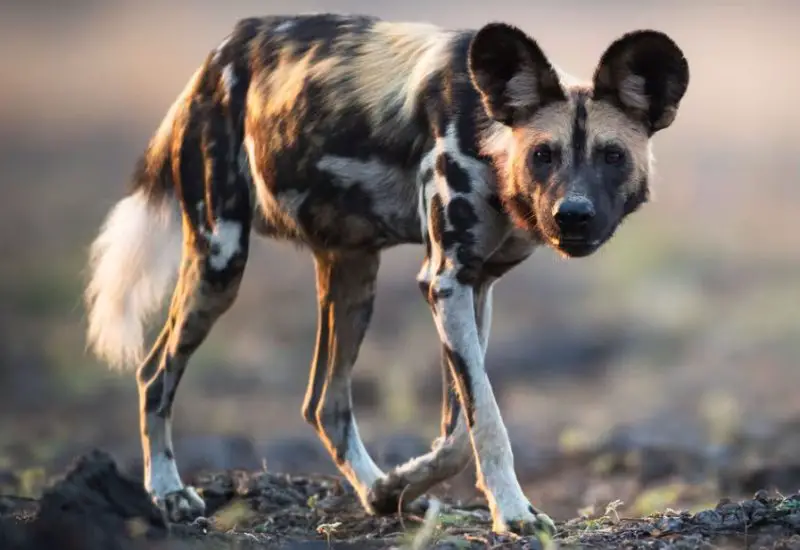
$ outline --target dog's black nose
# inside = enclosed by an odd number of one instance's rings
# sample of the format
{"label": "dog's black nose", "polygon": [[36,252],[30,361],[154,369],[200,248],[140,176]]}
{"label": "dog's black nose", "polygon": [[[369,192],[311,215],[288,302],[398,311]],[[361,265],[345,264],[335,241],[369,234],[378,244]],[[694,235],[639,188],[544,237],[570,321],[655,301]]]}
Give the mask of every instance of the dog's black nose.
{"label": "dog's black nose", "polygon": [[595,210],[591,201],[583,197],[568,197],[558,201],[554,206],[553,211],[553,215],[556,223],[564,236],[583,236],[595,215]]}

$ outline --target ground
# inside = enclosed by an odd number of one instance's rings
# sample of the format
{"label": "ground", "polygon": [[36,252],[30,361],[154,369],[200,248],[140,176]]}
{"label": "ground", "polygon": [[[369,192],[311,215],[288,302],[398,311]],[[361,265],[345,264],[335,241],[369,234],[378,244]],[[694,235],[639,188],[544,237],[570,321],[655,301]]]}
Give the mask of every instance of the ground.
{"label": "ground", "polygon": [[57,546],[64,550],[135,550],[146,548],[165,550],[238,548],[242,549],[303,548],[426,548],[457,549],[476,548],[509,549],[556,548],[633,549],[644,548],[800,548],[800,495],[785,496],[759,491],[752,498],[734,502],[723,498],[715,507],[695,513],[668,510],[641,518],[620,517],[613,503],[599,514],[558,523],[558,533],[553,540],[491,535],[487,508],[479,502],[470,503],[434,500],[425,518],[411,513],[379,518],[367,516],[358,506],[351,492],[334,476],[292,476],[264,471],[256,472],[234,471],[201,474],[193,481],[208,503],[209,515],[190,524],[168,524],[147,497],[138,480],[121,473],[111,456],[98,450],[81,457],[37,499],[9,496],[0,497],[0,547],[9,550],[37,550]]}

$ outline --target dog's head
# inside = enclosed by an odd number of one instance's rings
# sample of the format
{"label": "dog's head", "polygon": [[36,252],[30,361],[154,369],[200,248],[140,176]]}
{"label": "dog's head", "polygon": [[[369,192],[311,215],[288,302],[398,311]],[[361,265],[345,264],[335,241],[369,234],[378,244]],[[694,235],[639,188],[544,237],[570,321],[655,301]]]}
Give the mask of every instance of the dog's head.
{"label": "dog's head", "polygon": [[478,31],[470,44],[469,69],[471,78],[480,95],[491,123],[483,139],[483,150],[498,159],[500,176],[499,191],[507,212],[514,221],[566,256],[579,257],[591,254],[612,236],[622,220],[649,199],[648,182],[651,169],[650,138],[673,122],[688,85],[690,71],[683,53],[667,35],[651,30],[632,31],[613,42],[601,56],[590,84],[571,84],[554,68],[536,42],[515,26],[492,22]]}

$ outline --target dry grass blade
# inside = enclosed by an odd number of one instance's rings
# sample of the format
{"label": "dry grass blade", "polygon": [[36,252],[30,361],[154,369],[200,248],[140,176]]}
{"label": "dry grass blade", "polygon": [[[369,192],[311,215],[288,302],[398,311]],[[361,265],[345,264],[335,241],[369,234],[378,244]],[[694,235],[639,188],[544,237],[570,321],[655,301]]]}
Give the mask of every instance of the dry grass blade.
{"label": "dry grass blade", "polygon": [[411,546],[411,550],[421,550],[426,547],[433,537],[437,524],[441,503],[436,499],[431,499],[427,510],[425,514],[424,521],[422,525],[414,537]]}

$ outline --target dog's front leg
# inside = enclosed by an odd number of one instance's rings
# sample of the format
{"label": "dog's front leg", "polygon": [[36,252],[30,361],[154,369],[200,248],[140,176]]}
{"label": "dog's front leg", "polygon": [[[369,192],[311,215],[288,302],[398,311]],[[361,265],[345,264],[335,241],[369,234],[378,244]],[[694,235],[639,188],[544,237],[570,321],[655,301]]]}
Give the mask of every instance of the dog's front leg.
{"label": "dog's front leg", "polygon": [[475,457],[478,485],[487,498],[493,518],[493,529],[497,532],[513,531],[530,533],[543,530],[551,534],[555,527],[549,517],[536,511],[525,496],[515,474],[513,456],[507,432],[487,374],[484,368],[484,356],[474,310],[474,288],[458,279],[455,270],[446,269],[430,281],[433,315],[458,392],[462,410],[466,420]]}

